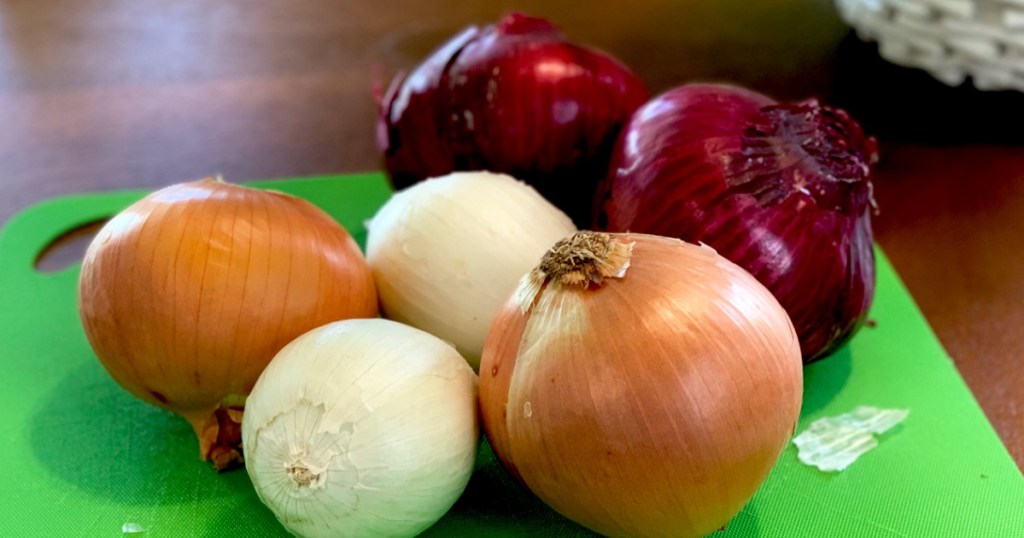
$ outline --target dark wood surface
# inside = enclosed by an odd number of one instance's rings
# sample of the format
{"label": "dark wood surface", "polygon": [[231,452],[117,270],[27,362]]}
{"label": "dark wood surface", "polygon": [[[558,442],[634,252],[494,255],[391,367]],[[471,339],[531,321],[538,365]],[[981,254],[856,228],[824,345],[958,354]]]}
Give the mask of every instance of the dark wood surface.
{"label": "dark wood surface", "polygon": [[[628,64],[657,92],[690,80],[723,80],[746,85],[785,100],[816,95],[847,106],[882,138],[884,156],[874,188],[882,211],[875,221],[878,239],[1017,462],[1024,466],[1024,312],[1024,152],[1004,102],[1021,103],[1017,94],[993,96],[962,89],[951,95],[925,76],[883,65],[868,46],[857,45],[826,0],[651,0],[626,9],[620,1],[568,2],[349,1],[225,2],[138,0],[5,0],[0,5],[0,223],[31,203],[60,194],[127,188],[153,188],[219,173],[234,181],[371,170],[381,166],[374,140],[374,84],[385,84],[396,71],[411,66],[445,38],[467,24],[491,22],[513,7],[552,18],[575,40],[604,48]],[[952,109],[958,121],[943,121]]]}

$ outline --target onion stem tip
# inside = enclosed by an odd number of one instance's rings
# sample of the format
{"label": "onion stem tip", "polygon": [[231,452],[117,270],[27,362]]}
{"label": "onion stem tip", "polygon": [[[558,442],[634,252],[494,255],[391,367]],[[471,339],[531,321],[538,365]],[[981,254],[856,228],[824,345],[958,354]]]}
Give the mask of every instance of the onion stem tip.
{"label": "onion stem tip", "polygon": [[629,266],[634,244],[615,237],[611,234],[591,231],[579,231],[557,242],[543,257],[539,265],[525,277],[517,294],[522,312],[528,312],[538,292],[549,282],[562,286],[577,286],[586,287],[591,284],[600,285],[605,278],[623,278]]}

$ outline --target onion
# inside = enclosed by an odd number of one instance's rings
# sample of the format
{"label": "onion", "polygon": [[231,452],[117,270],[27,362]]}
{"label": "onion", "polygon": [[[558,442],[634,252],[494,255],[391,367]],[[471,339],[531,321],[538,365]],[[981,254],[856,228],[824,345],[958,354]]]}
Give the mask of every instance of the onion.
{"label": "onion", "polygon": [[548,21],[513,12],[498,23],[481,29],[471,25],[439,48],[407,77],[396,76],[379,107],[378,138],[393,185],[399,189],[421,180],[459,170],[488,170],[507,173],[532,184],[547,198],[581,224],[588,224],[596,182],[606,174],[608,161],[616,136],[630,114],[649,97],[641,81],[626,67],[604,53],[572,43]]}
{"label": "onion", "polygon": [[475,369],[478,365],[484,342],[494,317],[523,274],[528,272],[555,241],[575,231],[571,221],[530,187],[508,176],[483,172],[458,172],[419,183],[393,196],[375,215],[368,226],[367,255],[379,293],[383,314],[387,317],[419,328],[453,343]]}
{"label": "onion", "polygon": [[339,321],[309,332],[285,347],[270,363],[252,391],[242,425],[249,474],[259,496],[291,532],[304,537],[356,537],[361,538],[415,536],[442,517],[464,490],[472,473],[479,438],[476,376],[453,347],[422,331],[385,319]]}
{"label": "onion", "polygon": [[752,497],[783,449],[798,421],[802,392],[802,370],[798,342],[789,319],[772,294],[746,272],[708,248],[650,235],[581,232],[554,245],[495,319],[482,357],[480,387],[481,411],[487,435],[499,459],[541,499],[567,517],[599,533],[612,537],[701,536],[721,527]]}
{"label": "onion", "polygon": [[79,283],[79,310],[85,333],[101,363],[119,384],[141,400],[176,413],[189,420],[200,442],[200,456],[223,468],[240,459],[238,426],[245,398],[268,361],[288,342],[312,328],[337,319],[377,316],[377,298],[370,273],[356,243],[340,225],[313,205],[292,196],[209,180],[174,185],[150,194],[111,219],[98,234],[85,255]]}
{"label": "onion", "polygon": [[871,166],[877,159],[876,145],[845,112],[812,101],[781,105],[762,95],[732,86],[690,85],[673,89],[651,100],[634,114],[617,145],[608,182],[602,187],[602,211],[596,225],[611,232],[627,231],[677,237],[687,241],[708,243],[722,255],[745,268],[773,292],[793,320],[806,362],[829,355],[853,335],[864,320],[873,297],[875,273],[871,218],[872,207]]}

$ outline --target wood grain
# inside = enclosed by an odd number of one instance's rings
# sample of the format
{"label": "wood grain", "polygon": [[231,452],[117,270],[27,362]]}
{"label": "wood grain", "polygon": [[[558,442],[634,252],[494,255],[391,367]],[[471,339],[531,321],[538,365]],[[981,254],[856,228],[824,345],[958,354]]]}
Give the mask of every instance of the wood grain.
{"label": "wood grain", "polygon": [[[378,169],[380,162],[374,139],[374,86],[385,84],[396,71],[409,68],[450,34],[470,23],[487,23],[513,8],[550,17],[577,41],[597,45],[625,61],[657,92],[689,80],[732,81],[786,99],[815,95],[846,105],[882,136],[885,153],[875,191],[882,211],[875,223],[879,240],[1017,462],[1024,468],[1024,369],[1017,366],[1024,355],[1024,341],[1016,332],[1024,323],[1024,153],[1010,138],[990,135],[1013,132],[1016,95],[941,90],[924,75],[881,65],[870,47],[844,46],[847,30],[836,17],[830,0],[650,0],[625,8],[619,1],[595,0],[582,9],[570,0],[478,3],[452,0],[379,2],[315,0],[202,2],[198,0],[3,0],[0,7],[0,223],[33,202],[60,194],[126,188],[153,188],[219,173],[234,181]],[[978,116],[993,119],[996,129],[979,127]],[[941,110],[960,122],[942,120]]]}

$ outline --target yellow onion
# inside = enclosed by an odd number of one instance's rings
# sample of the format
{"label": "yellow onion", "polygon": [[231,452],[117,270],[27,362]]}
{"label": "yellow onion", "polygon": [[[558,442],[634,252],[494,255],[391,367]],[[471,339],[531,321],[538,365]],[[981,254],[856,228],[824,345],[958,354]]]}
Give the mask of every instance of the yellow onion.
{"label": "yellow onion", "polygon": [[795,429],[802,396],[802,365],[799,344],[790,320],[769,291],[745,271],[707,247],[658,236],[580,232],[555,244],[498,314],[486,341],[480,371],[481,410],[486,432],[500,460],[541,499],[568,518],[611,537],[677,537],[705,535],[723,526],[748,502],[777,459]]}
{"label": "yellow onion", "polygon": [[291,340],[315,327],[340,319],[377,316],[377,298],[371,275],[358,246],[344,228],[312,204],[286,194],[249,188],[210,179],[171,186],[150,194],[111,219],[98,234],[85,255],[79,283],[79,309],[86,336],[99,359],[114,380],[138,398],[181,415],[191,423],[199,440],[201,457],[222,468],[242,458],[239,451],[241,412],[247,395],[272,357]]}

